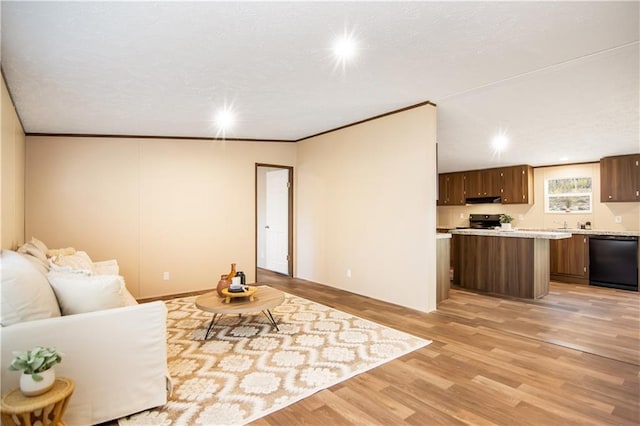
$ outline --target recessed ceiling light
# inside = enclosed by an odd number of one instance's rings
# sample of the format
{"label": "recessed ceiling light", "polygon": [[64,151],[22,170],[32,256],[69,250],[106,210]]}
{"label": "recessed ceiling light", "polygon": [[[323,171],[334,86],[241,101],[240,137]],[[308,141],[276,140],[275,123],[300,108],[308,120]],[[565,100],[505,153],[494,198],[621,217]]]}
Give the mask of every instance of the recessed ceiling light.
{"label": "recessed ceiling light", "polygon": [[492,146],[495,153],[500,153],[505,150],[509,143],[509,140],[506,134],[506,131],[502,130],[500,130],[494,137],[492,140]]}
{"label": "recessed ceiling light", "polygon": [[342,61],[347,61],[351,59],[355,56],[357,46],[356,42],[350,34],[346,33],[334,41],[333,51],[337,58]]}
{"label": "recessed ceiling light", "polygon": [[564,156],[565,157],[561,157],[559,160],[559,161],[564,162],[568,161],[569,159],[568,157]]}
{"label": "recessed ceiling light", "polygon": [[354,35],[353,31],[350,32],[346,30],[342,34],[335,38],[332,46],[332,50],[335,60],[335,67],[344,70],[347,63],[353,61],[357,55],[358,49],[358,43]]}
{"label": "recessed ceiling light", "polygon": [[235,114],[230,108],[225,106],[226,107],[222,108],[216,113],[214,121],[217,128],[217,134],[225,137],[227,132],[232,129],[235,122]]}

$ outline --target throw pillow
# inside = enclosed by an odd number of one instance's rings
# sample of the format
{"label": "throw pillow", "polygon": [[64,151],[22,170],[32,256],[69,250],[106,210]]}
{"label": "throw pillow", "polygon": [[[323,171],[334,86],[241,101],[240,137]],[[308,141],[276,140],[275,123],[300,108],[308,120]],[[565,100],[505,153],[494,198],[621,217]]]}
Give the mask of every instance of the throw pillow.
{"label": "throw pillow", "polygon": [[0,296],[1,303],[0,316],[0,322],[2,326],[8,326],[16,323],[60,316],[60,310],[55,296],[44,273],[38,270],[31,261],[21,254],[10,250],[2,249],[0,256],[0,273],[1,277]]}
{"label": "throw pillow", "polygon": [[75,248],[71,247],[65,247],[67,248],[49,249],[47,250],[46,254],[48,258],[49,258],[61,255],[72,255],[76,253],[76,252]]}
{"label": "throw pillow", "polygon": [[69,272],[82,273],[86,275],[93,275],[95,272],[92,260],[90,258],[86,252],[82,251],[77,251],[71,255],[60,255],[50,258],[49,262],[52,269],[57,272]]}
{"label": "throw pillow", "polygon": [[49,268],[49,263],[46,256],[46,252],[42,252],[38,246],[32,242],[27,242],[18,248],[18,253],[25,254],[32,256],[42,263],[44,267],[48,270]]}
{"label": "throw pillow", "polygon": [[44,242],[34,237],[32,237],[30,242],[39,249],[41,253],[45,254],[45,257],[48,250],[48,249]]}
{"label": "throw pillow", "polygon": [[20,255],[24,257],[26,259],[45,277],[49,269],[41,260],[31,255],[24,253],[20,253]]}
{"label": "throw pillow", "polygon": [[63,315],[76,314],[126,306],[125,303],[125,293],[126,289],[122,277],[115,275],[94,275],[88,276],[77,274],[50,272],[47,276],[58,300]]}
{"label": "throw pillow", "polygon": [[101,275],[119,275],[119,266],[117,260],[113,259],[109,260],[94,262],[93,265],[94,273]]}
{"label": "throw pillow", "polygon": [[123,292],[123,306],[128,306],[137,305],[138,303],[136,299],[131,294],[126,287],[124,287]]}

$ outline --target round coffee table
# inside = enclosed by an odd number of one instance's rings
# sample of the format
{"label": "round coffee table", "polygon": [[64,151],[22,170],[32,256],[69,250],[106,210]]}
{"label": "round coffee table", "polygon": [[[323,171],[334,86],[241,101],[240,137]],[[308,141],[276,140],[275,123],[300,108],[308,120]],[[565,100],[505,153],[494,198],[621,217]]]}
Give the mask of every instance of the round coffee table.
{"label": "round coffee table", "polygon": [[198,308],[204,311],[213,313],[213,317],[206,333],[205,340],[208,338],[210,332],[222,316],[226,314],[242,314],[258,312],[262,312],[274,327],[279,331],[278,325],[270,310],[279,305],[284,301],[284,293],[280,291],[267,286],[258,286],[252,296],[252,300],[248,297],[235,297],[225,304],[225,298],[218,295],[216,291],[206,293],[196,298],[195,303]]}

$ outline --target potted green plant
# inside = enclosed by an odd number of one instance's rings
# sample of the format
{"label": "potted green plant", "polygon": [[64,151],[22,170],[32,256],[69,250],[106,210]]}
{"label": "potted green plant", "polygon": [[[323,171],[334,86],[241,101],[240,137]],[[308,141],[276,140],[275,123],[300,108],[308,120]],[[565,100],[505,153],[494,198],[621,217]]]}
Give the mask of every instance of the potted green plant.
{"label": "potted green plant", "polygon": [[501,224],[502,230],[510,230],[512,229],[511,224],[514,218],[511,216],[507,214],[501,214],[499,220]]}
{"label": "potted green plant", "polygon": [[23,371],[22,375],[20,379],[20,389],[25,396],[35,396],[43,393],[51,389],[55,381],[55,374],[54,365],[61,362],[61,356],[54,348],[36,347],[30,351],[20,352],[14,352],[15,357],[8,368],[13,371]]}

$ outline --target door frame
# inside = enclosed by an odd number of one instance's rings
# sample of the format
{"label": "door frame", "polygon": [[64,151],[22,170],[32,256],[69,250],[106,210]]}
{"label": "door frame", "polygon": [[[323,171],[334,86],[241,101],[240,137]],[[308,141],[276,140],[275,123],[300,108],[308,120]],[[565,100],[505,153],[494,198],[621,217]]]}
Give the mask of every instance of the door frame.
{"label": "door frame", "polygon": [[268,168],[287,169],[289,173],[288,204],[288,276],[293,277],[293,221],[293,208],[294,172],[293,166],[278,165],[262,163],[255,163],[254,180],[255,178],[254,189],[254,203],[255,207],[254,226],[254,259],[256,283],[257,282],[258,268],[257,262],[258,256],[258,169],[261,167]]}

